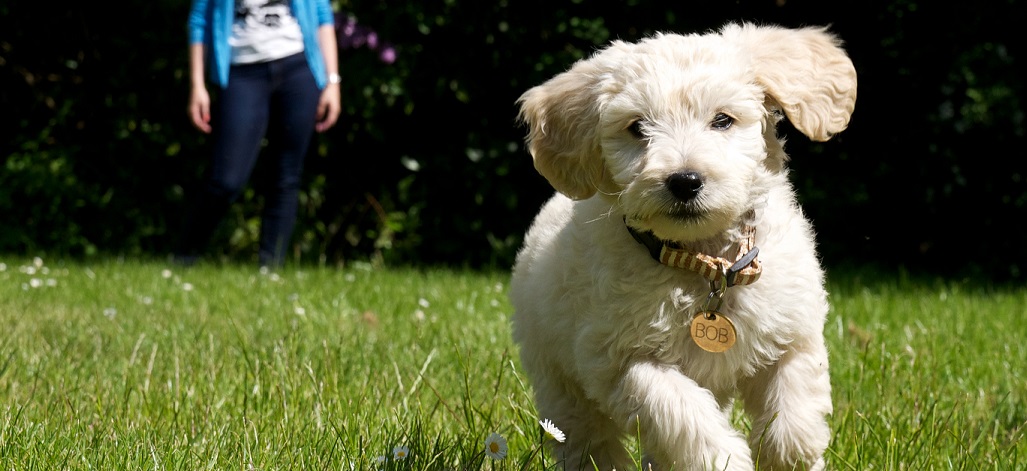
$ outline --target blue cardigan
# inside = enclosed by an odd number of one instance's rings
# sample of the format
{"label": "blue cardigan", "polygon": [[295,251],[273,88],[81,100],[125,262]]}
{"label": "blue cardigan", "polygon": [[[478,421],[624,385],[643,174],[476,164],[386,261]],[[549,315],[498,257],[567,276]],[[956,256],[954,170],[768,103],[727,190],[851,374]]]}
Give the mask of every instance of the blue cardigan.
{"label": "blue cardigan", "polygon": [[[227,86],[232,53],[228,44],[234,17],[235,0],[193,0],[188,20],[189,44],[203,43],[207,49],[211,64],[210,71],[211,80],[223,88]],[[317,38],[317,29],[324,25],[334,25],[334,13],[328,0],[291,0],[292,12],[298,23],[303,35],[305,56],[319,88],[323,89],[327,82],[326,68]]]}

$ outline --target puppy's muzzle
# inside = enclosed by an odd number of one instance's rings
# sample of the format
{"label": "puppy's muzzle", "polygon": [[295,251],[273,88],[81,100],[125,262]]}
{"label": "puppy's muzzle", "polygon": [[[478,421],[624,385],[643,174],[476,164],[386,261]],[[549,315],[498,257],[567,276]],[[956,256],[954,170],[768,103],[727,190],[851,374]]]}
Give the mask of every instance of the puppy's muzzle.
{"label": "puppy's muzzle", "polygon": [[684,171],[671,174],[666,179],[664,183],[673,196],[682,202],[689,202],[695,199],[704,186],[704,182],[703,178],[698,172],[690,171]]}

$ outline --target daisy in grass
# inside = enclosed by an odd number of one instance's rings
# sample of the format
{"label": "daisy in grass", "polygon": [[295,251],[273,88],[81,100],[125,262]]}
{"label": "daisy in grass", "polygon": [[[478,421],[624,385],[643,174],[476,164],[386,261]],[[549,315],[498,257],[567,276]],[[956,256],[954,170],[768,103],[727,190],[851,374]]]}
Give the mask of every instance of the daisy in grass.
{"label": "daisy in grass", "polygon": [[492,433],[485,439],[485,454],[494,460],[501,460],[506,457],[508,450],[506,439],[497,433]]}
{"label": "daisy in grass", "polygon": [[539,422],[543,430],[545,438],[549,438],[557,441],[558,442],[563,443],[566,439],[564,432],[563,432],[553,424],[553,422],[548,419],[544,419]]}
{"label": "daisy in grass", "polygon": [[395,460],[402,460],[408,457],[409,453],[409,448],[405,446],[397,446],[393,448],[393,456]]}

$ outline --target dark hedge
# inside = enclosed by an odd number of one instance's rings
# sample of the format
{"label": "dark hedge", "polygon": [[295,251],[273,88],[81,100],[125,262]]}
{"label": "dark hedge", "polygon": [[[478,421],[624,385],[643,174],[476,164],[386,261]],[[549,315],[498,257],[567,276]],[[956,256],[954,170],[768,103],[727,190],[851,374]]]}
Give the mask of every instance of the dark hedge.
{"label": "dark hedge", "polygon": [[[319,137],[309,158],[294,251],[297,262],[333,264],[362,259],[405,264],[508,267],[532,215],[553,190],[535,172],[522,143],[525,130],[517,126],[515,100],[522,93],[613,39],[634,40],[657,31],[691,32],[715,29],[727,21],[751,21],[789,26],[827,25],[842,38],[859,72],[859,98],[850,128],[829,143],[811,143],[785,125],[794,180],[807,213],[815,223],[824,260],[828,265],[878,265],[941,275],[1023,280],[1026,257],[1024,220],[1027,213],[1024,154],[1024,2],[812,1],[659,2],[655,1],[460,1],[336,1],[341,26],[355,23],[363,40],[348,35],[341,51],[344,111],[339,127]],[[124,255],[165,257],[182,219],[186,195],[207,162],[204,138],[186,123],[186,1],[54,3],[14,0],[0,4],[0,160],[0,253],[81,257]],[[211,255],[238,261],[252,260],[260,201],[260,168],[253,185],[233,211]]]}

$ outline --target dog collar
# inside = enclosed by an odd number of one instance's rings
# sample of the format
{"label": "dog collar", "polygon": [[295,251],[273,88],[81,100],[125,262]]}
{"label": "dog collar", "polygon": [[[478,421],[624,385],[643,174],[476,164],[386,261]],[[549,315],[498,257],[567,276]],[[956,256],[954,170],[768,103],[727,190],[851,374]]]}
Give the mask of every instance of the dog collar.
{"label": "dog collar", "polygon": [[686,249],[679,244],[658,239],[651,231],[641,232],[625,224],[628,230],[635,240],[647,248],[652,258],[664,265],[696,272],[714,284],[725,283],[725,287],[751,284],[759,279],[762,267],[757,257],[759,249],[755,245],[755,228],[747,225],[743,230],[744,236],[739,245],[739,251],[734,263],[724,258],[708,255]]}

